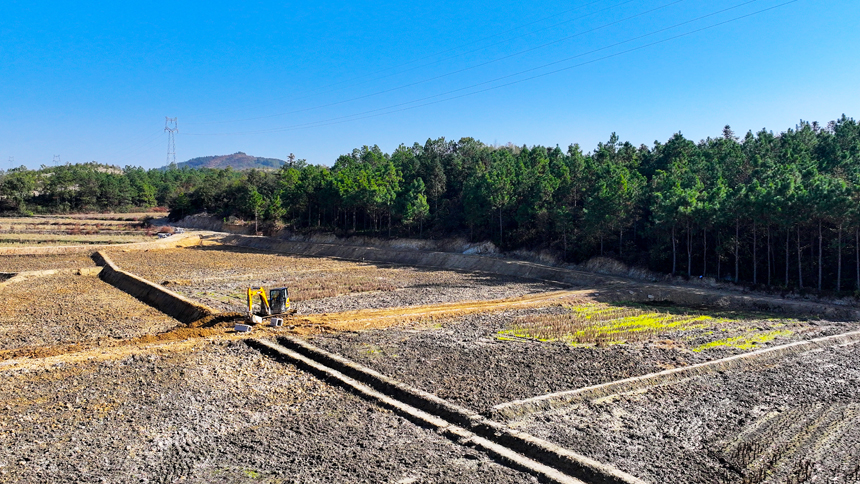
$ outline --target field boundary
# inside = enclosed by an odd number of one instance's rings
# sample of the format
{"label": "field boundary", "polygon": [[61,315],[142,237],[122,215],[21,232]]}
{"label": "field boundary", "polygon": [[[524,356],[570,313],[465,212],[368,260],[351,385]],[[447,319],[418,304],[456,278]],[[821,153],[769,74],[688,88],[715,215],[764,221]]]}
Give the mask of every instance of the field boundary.
{"label": "field boundary", "polygon": [[[277,338],[279,345],[262,340],[245,340],[250,344],[276,351],[279,346],[290,352],[297,354],[304,359],[297,359],[285,352],[278,352],[293,361],[306,366],[305,360],[311,360],[317,365],[332,369],[345,377],[358,382],[400,403],[426,413],[443,422],[445,427],[457,428],[522,455],[543,465],[583,481],[596,484],[645,484],[641,480],[620,470],[528,434],[510,429],[504,424],[487,419],[479,414],[449,402],[434,395],[414,388],[343,357],[323,350],[305,341],[293,337],[281,336]],[[356,386],[341,378],[337,378],[352,388]]]}
{"label": "field boundary", "polygon": [[4,275],[12,275],[0,283],[0,288],[5,287],[6,285],[23,282],[33,278],[44,277],[59,274],[68,275],[97,276],[102,271],[102,267],[86,267],[82,268],[74,268],[52,269],[33,271],[24,271],[16,273],[1,273]]}
{"label": "field boundary", "polygon": [[560,268],[532,262],[457,253],[385,249],[324,243],[287,241],[260,236],[225,235],[220,239],[223,244],[298,255],[337,258],[345,260],[395,264],[442,269],[489,273],[499,275],[556,282],[581,287],[606,289],[596,299],[611,302],[650,302],[663,301],[681,305],[757,311],[843,320],[860,320],[860,308],[750,294],[737,293],[698,287],[673,286],[668,284],[646,283],[617,276],[602,275],[571,269]]}
{"label": "field boundary", "polygon": [[9,255],[49,255],[86,253],[91,254],[97,251],[109,249],[134,250],[140,250],[185,247],[199,244],[201,239],[200,235],[193,233],[186,233],[173,235],[165,238],[152,241],[121,244],[94,244],[67,246],[25,247],[10,247],[0,248],[0,256]]}
{"label": "field boundary", "polygon": [[860,342],[860,330],[847,333],[823,337],[802,341],[733,356],[727,358],[666,370],[637,377],[633,377],[578,389],[552,393],[531,398],[506,402],[492,407],[491,413],[495,418],[511,420],[535,413],[544,412],[582,402],[640,391],[657,386],[674,383],[685,379],[732,369],[749,367],[786,356],[843,344],[851,344]]}
{"label": "field boundary", "polygon": [[145,303],[185,324],[189,324],[209,316],[214,316],[218,312],[202,304],[193,301],[181,295],[131,273],[121,270],[104,252],[97,252],[92,256],[97,265],[102,267],[99,277],[104,281],[125,292]]}

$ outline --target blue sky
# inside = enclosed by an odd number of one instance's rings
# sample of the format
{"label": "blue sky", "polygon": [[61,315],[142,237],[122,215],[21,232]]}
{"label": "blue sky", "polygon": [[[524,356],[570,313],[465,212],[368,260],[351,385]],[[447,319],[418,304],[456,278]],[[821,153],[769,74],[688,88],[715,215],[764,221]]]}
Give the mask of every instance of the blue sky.
{"label": "blue sky", "polygon": [[94,161],[151,168],[165,165],[167,146],[164,116],[178,117],[177,160],[237,152],[285,159],[290,152],[313,163],[331,165],[338,156],[362,145],[378,144],[384,151],[442,136],[453,140],[469,135],[489,144],[562,145],[580,143],[587,152],[614,133],[636,144],[664,141],[679,131],[693,140],[719,135],[726,123],[739,133],[764,128],[780,132],[805,119],[824,123],[843,114],[860,117],[859,1],[851,0],[675,0],[479,1],[277,2],[114,2],[49,2],[0,0],[0,168],[9,168],[8,158],[31,168],[52,164],[55,154],[65,163]]}

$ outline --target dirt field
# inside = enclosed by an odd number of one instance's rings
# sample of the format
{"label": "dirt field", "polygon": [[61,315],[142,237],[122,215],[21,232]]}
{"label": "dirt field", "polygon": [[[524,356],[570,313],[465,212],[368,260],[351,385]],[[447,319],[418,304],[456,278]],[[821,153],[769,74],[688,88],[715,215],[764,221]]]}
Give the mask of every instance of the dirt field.
{"label": "dirt field", "polygon": [[[652,334],[650,338],[630,344],[593,345],[574,345],[561,341],[543,341],[512,336],[509,328],[519,319],[558,313],[561,309],[551,301],[537,301],[535,307],[508,311],[487,312],[420,321],[404,326],[374,330],[332,332],[311,337],[313,344],[342,355],[424,390],[482,412],[499,403],[565,390],[569,390],[663,370],[712,360],[793,341],[846,332],[857,328],[855,324],[754,319],[737,321],[716,319],[708,326],[685,330],[672,329]],[[736,342],[739,335],[747,335],[743,341],[761,339],[755,335],[774,334],[767,324],[780,326],[779,331],[791,332],[761,343],[745,345],[711,344],[715,342]]]}
{"label": "dirt field", "polygon": [[0,350],[45,346],[103,339],[129,338],[166,331],[179,325],[177,321],[93,276],[79,276],[65,273],[30,279],[25,282],[8,284],[0,289]]}
{"label": "dirt field", "polygon": [[71,269],[89,267],[93,267],[96,265],[88,254],[60,254],[56,255],[4,255],[0,256],[0,272],[5,272],[14,273],[28,271],[35,271],[51,269]]}
{"label": "dirt field", "polygon": [[261,356],[242,342],[217,341],[181,343],[145,348],[131,348],[105,355],[97,352],[80,357],[58,357],[0,368],[0,482],[77,483],[81,482],[206,483],[267,482],[337,483],[406,482],[449,483],[510,483],[535,482],[533,478],[492,462],[482,454],[456,444],[338,388],[329,385],[293,367]]}
{"label": "dirt field", "polygon": [[222,311],[237,311],[246,305],[246,289],[252,285],[267,287],[289,287],[291,301],[297,302],[300,314],[337,312],[373,308],[388,308],[457,301],[505,298],[531,293],[559,289],[560,285],[478,274],[449,271],[435,271],[399,266],[390,266],[330,259],[290,256],[224,246],[208,246],[197,248],[161,250],[155,258],[151,253],[136,251],[110,253],[119,267],[128,269],[154,282],[162,283],[179,293]]}
{"label": "dirt field", "polygon": [[[536,479],[490,460],[486,455],[406,421],[402,417],[247,346],[231,325],[181,328],[178,322],[94,277],[63,273],[0,286],[0,482],[488,482],[532,482]],[[201,247],[143,251],[111,250],[110,257],[122,268],[222,311],[237,311],[244,305],[247,286],[288,286],[301,311],[282,329],[257,327],[250,336],[273,338],[286,332],[302,336],[314,344],[445,399],[489,415],[492,405],[602,383],[857,329],[859,323],[811,320],[695,308],[633,305],[607,298],[605,289],[574,290],[557,284],[481,274],[282,255],[210,244]],[[747,368],[697,376],[625,394],[520,417],[509,425],[654,482],[717,482],[740,483],[860,482],[860,352],[858,344],[796,354]],[[93,266],[88,255],[49,256],[0,256],[0,272]]]}
{"label": "dirt field", "polygon": [[107,244],[119,244],[151,240],[156,229],[145,226],[143,222],[145,217],[158,214],[93,214],[73,217],[49,216],[27,217],[0,218],[0,246],[55,245]]}
{"label": "dirt field", "polygon": [[654,388],[643,393],[629,394],[532,416],[512,425],[567,447],[580,449],[595,459],[613,464],[650,482],[711,482],[776,483],[826,482],[860,483],[860,346],[855,344],[800,354],[754,370],[724,372],[716,375],[691,378],[683,382]]}

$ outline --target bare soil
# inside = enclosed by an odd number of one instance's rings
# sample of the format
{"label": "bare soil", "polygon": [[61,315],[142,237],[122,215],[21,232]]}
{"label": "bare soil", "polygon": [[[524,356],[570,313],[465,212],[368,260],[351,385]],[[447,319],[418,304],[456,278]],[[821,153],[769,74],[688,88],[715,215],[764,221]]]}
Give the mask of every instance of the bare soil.
{"label": "bare soil", "polygon": [[[702,351],[691,351],[692,346],[724,336],[702,328],[694,332],[665,332],[641,343],[598,346],[575,346],[559,342],[548,342],[503,336],[499,332],[508,328],[512,320],[533,314],[557,311],[557,306],[534,307],[505,311],[476,313],[433,320],[424,320],[402,326],[362,331],[341,331],[311,336],[311,342],[329,351],[343,355],[411,385],[480,412],[485,412],[497,404],[559,391],[570,390],[716,359],[792,341],[842,333],[857,328],[853,323],[807,322],[793,326],[794,334],[746,349],[719,347]],[[763,323],[752,321],[747,325],[755,326]]]}
{"label": "bare soil", "polygon": [[180,325],[181,323],[93,276],[83,276],[64,274],[56,274],[31,279],[21,283],[12,283],[0,288],[0,350],[30,347],[39,347],[101,339],[123,339],[163,332]]}
{"label": "bare soil", "polygon": [[177,343],[80,358],[65,356],[12,365],[0,371],[0,482],[76,483],[80,482],[205,483],[265,482],[328,483],[424,482],[429,483],[510,483],[533,482],[533,478],[488,460],[483,454],[456,444],[373,404],[285,364],[264,357],[241,342],[216,341]]}
{"label": "bare soil", "polygon": [[753,369],[727,371],[713,375],[694,377],[679,383],[657,386],[643,393],[627,394],[532,416],[512,424],[518,428],[566,447],[576,449],[597,460],[609,463],[651,482],[740,483],[860,482],[860,345],[855,344],[807,352],[788,357],[777,363]]}
{"label": "bare soil", "polygon": [[53,269],[68,269],[90,267],[94,267],[95,264],[88,254],[57,254],[55,255],[0,255],[0,272],[8,272],[12,273]]}
{"label": "bare soil", "polygon": [[484,274],[450,271],[425,270],[417,268],[285,255],[227,246],[206,246],[184,249],[159,250],[155,258],[151,252],[131,251],[110,253],[118,266],[221,311],[239,311],[245,306],[247,287],[289,287],[291,300],[296,303],[300,314],[328,313],[363,309],[401,307],[458,301],[497,299],[562,288],[561,285]]}
{"label": "bare soil", "polygon": [[[529,482],[535,479],[491,462],[485,455],[449,441],[390,412],[286,364],[258,354],[225,326],[188,328],[94,277],[63,275],[36,278],[0,288],[0,482]],[[212,245],[187,249],[110,252],[119,266],[222,311],[236,311],[244,305],[247,286],[289,286],[300,311],[285,329],[257,328],[254,336],[271,336],[288,331],[308,337],[316,344],[419,388],[483,413],[503,402],[596,384],[729,356],[744,351],[857,329],[857,323],[770,320],[751,316],[738,324],[656,332],[634,343],[580,346],[512,336],[504,331],[521,318],[564,311],[561,300],[589,298],[588,291],[571,291],[554,284],[487,275],[274,254],[245,249]],[[509,424],[653,482],[722,482],[741,483],[860,482],[860,373],[858,344],[792,356],[746,371],[729,371],[522,418]],[[0,272],[93,266],[87,256],[0,256]],[[790,329],[785,335],[743,349],[729,345],[693,352],[699,345],[739,335],[761,334]]]}

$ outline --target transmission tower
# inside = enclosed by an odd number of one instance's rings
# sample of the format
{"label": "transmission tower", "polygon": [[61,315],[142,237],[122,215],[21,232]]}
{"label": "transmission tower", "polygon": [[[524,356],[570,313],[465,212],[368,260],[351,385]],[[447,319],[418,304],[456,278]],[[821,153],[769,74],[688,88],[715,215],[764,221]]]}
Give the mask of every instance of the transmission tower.
{"label": "transmission tower", "polygon": [[165,126],[164,131],[168,133],[167,165],[169,165],[176,162],[175,147],[175,133],[178,132],[178,118],[173,118],[165,117]]}
{"label": "transmission tower", "polygon": [[60,155],[54,155],[53,158],[53,163],[56,167],[57,166],[60,164]]}
{"label": "transmission tower", "polygon": [[13,167],[14,169],[14,156],[9,156],[9,163],[10,171]]}

